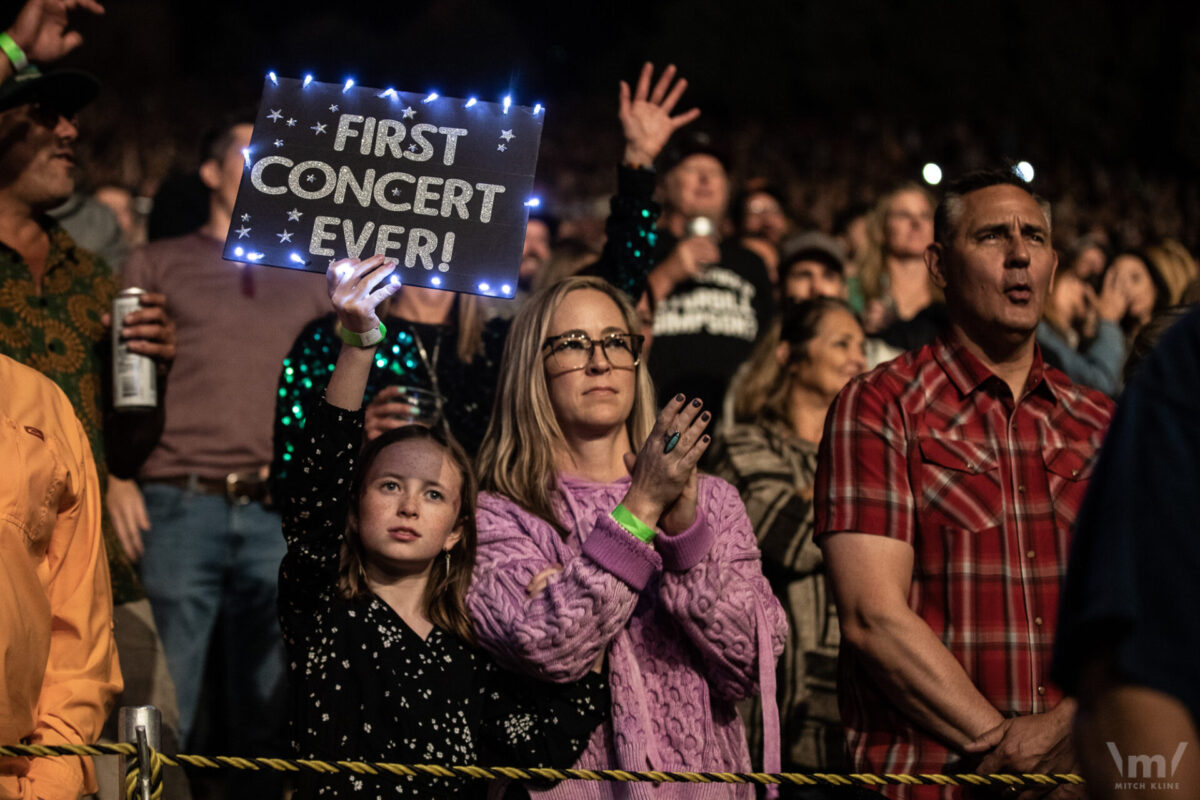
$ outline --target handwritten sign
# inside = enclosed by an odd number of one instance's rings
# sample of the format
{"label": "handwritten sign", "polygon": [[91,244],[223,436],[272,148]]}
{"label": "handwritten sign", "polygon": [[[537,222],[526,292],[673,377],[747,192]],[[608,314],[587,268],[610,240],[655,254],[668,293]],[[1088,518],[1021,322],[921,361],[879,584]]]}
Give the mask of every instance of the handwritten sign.
{"label": "handwritten sign", "polygon": [[249,148],[223,256],[229,260],[324,272],[331,260],[382,254],[399,260],[397,274],[405,284],[501,297],[511,295],[516,284],[544,115],[540,106],[526,107],[354,86],[268,76]]}

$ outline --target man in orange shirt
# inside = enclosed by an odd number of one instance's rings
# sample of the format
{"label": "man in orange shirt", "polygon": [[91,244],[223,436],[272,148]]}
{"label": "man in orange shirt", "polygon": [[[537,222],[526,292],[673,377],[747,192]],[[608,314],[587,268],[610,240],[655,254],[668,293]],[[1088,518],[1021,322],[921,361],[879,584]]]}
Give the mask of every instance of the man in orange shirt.
{"label": "man in orange shirt", "polygon": [[[64,392],[38,372],[0,355],[0,448],[6,463],[0,474],[0,671],[0,744],[81,744],[94,742],[122,684],[112,633],[112,603],[109,576],[100,533],[100,497],[95,466],[87,437]],[[61,757],[36,759],[0,759],[0,800],[67,800],[95,790],[94,769],[88,758]]]}

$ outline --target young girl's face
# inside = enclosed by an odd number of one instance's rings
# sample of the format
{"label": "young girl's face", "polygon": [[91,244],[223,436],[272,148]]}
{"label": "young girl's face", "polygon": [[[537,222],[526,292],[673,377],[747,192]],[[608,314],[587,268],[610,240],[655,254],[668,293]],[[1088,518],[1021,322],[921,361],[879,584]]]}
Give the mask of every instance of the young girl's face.
{"label": "young girl's face", "polygon": [[463,477],[446,451],[435,442],[425,439],[413,439],[390,444],[380,452],[368,470],[359,504],[359,532],[368,569],[374,568],[388,575],[414,574],[425,571],[436,558],[456,544],[463,534],[458,524]]}

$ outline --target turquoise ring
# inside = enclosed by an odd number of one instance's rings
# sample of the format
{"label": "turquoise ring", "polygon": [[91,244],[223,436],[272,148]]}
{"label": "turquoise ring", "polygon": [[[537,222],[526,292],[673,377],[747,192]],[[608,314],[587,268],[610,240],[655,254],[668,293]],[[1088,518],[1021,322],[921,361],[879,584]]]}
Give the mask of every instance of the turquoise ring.
{"label": "turquoise ring", "polygon": [[677,445],[681,437],[681,432],[677,431],[668,435],[664,450],[664,454],[670,453]]}

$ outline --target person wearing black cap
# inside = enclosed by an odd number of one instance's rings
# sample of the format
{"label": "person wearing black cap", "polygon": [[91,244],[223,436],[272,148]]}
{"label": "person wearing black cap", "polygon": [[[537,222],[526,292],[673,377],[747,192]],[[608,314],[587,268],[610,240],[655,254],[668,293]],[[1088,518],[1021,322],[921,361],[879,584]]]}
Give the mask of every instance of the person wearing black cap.
{"label": "person wearing black cap", "polygon": [[655,344],[648,363],[659,398],[681,394],[701,398],[710,411],[719,412],[725,392],[735,371],[749,356],[759,333],[767,327],[773,308],[772,286],[763,260],[731,239],[721,240],[729,198],[727,158],[705,133],[691,133],[666,154],[660,174],[664,205],[654,250],[656,266],[648,276],[648,287],[655,303],[653,332]]}
{"label": "person wearing black cap", "polygon": [[784,301],[800,302],[817,297],[829,297],[845,300],[847,293],[844,258],[835,239],[816,232],[797,237],[792,246],[785,249],[779,270],[780,299]]}
{"label": "person wearing black cap", "polygon": [[[99,83],[90,74],[69,70],[42,72],[30,61],[45,62],[62,56],[79,44],[82,37],[68,29],[68,12],[80,8],[99,14],[104,9],[90,0],[29,0],[0,40],[0,353],[37,370],[56,383],[70,400],[84,428],[102,486],[107,482],[109,493],[136,486],[115,476],[131,476],[156,435],[161,416],[137,414],[107,414],[105,383],[110,335],[103,322],[117,287],[108,264],[78,246],[47,213],[71,195],[75,187],[74,170],[75,114],[98,95]],[[115,637],[126,668],[125,704],[155,704],[165,712],[164,745],[173,741],[170,713],[175,697],[147,600],[112,524],[113,506],[107,502],[101,519],[114,605]],[[159,297],[146,296],[143,308],[121,321],[132,351],[169,362],[174,352],[174,334]]]}

